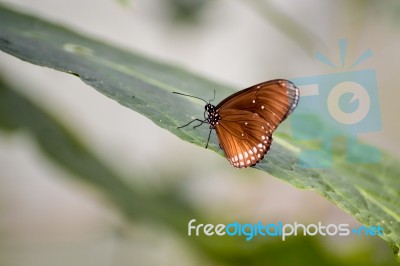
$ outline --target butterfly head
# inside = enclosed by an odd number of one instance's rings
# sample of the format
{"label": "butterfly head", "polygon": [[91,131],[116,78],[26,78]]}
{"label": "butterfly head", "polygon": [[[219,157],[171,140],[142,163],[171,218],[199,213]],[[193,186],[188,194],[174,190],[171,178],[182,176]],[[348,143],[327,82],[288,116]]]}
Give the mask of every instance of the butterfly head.
{"label": "butterfly head", "polygon": [[205,111],[204,116],[206,120],[210,125],[210,128],[214,128],[216,124],[218,124],[219,119],[220,121],[220,115],[219,117],[218,111],[217,111],[215,106],[209,103],[208,102],[205,106]]}

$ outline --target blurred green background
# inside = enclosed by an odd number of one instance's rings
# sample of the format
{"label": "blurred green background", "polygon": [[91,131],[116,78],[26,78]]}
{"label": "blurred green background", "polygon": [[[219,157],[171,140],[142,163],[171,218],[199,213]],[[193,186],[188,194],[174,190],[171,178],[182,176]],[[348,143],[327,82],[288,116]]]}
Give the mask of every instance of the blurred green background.
{"label": "blurred green background", "polygon": [[[353,226],[360,225],[355,219],[312,191],[301,191],[253,169],[241,171],[232,168],[225,159],[214,153],[182,141],[138,114],[103,96],[71,75],[29,64],[0,52],[1,88],[0,179],[0,265],[396,265],[391,249],[378,237],[296,237],[283,242],[278,239],[259,239],[247,242],[242,238],[196,238],[187,236],[187,222],[193,218],[203,223],[227,223],[238,220],[246,223],[283,221],[289,223],[348,223]],[[320,51],[339,63],[338,39],[345,38],[349,41],[348,57],[352,61],[369,47],[375,55],[359,67],[375,69],[377,74],[383,127],[382,131],[361,136],[366,141],[399,156],[400,131],[395,114],[399,111],[397,100],[400,94],[396,87],[400,38],[399,31],[400,4],[396,1],[250,1],[153,0],[119,1],[103,0],[89,1],[1,0],[17,9],[44,18],[121,47],[189,69],[204,76],[243,88],[258,82],[279,77],[287,78],[327,74],[336,71],[314,60],[315,52]]]}

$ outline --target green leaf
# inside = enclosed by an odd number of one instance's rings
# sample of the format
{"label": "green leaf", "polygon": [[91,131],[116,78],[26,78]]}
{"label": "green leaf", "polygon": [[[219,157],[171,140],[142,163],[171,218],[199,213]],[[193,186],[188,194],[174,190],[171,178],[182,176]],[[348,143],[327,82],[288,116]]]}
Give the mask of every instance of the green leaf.
{"label": "green leaf", "polygon": [[[191,116],[203,117],[203,103],[197,100],[172,94],[173,91],[211,98],[214,90],[218,92],[216,102],[236,91],[233,88],[216,83],[179,68],[143,57],[88,38],[61,27],[30,16],[21,14],[5,8],[0,8],[0,49],[23,60],[75,75],[95,89],[125,106],[146,116],[159,126],[171,132],[180,138],[200,146],[205,146],[208,132],[208,127],[201,127],[195,130],[189,127],[178,130],[177,127],[191,120]],[[352,164],[342,159],[336,161],[331,169],[318,169],[302,168],[298,160],[299,152],[307,146],[294,140],[282,129],[275,135],[272,149],[267,157],[256,168],[269,173],[282,180],[300,188],[312,189],[355,217],[366,226],[381,225],[384,229],[383,238],[392,246],[395,256],[399,261],[400,233],[400,183],[398,179],[400,175],[400,161],[388,153],[382,152],[382,159],[380,163],[372,164]],[[338,141],[333,154],[342,158],[346,152],[345,142]],[[211,140],[210,149],[223,154],[214,135]],[[306,122],[310,126],[314,125],[312,119]]]}
{"label": "green leaf", "polygon": [[[376,253],[374,249],[380,245],[374,241],[362,249],[343,256],[337,256],[322,244],[322,239],[311,237],[298,237],[285,243],[282,249],[282,241],[278,238],[263,238],[250,243],[239,237],[215,237],[211,239],[206,237],[196,237],[188,238],[186,229],[188,221],[194,217],[200,222],[210,221],[202,212],[196,211],[195,206],[190,205],[190,200],[182,196],[180,182],[164,187],[162,191],[134,184],[135,173],[129,174],[130,182],[125,182],[126,178],[120,176],[112,169],[103,162],[84,145],[75,134],[59,121],[36,105],[0,79],[0,128],[11,133],[17,130],[22,130],[28,133],[36,142],[38,146],[49,159],[71,173],[70,177],[86,183],[97,190],[119,209],[126,218],[134,223],[140,223],[151,224],[152,228],[161,225],[172,231],[202,255],[202,259],[225,265],[265,265],[269,263],[276,265],[286,265],[295,263],[297,265],[354,265],[359,264],[366,265],[375,260]],[[378,261],[384,265],[392,265],[393,261],[386,255]],[[48,248],[35,245],[32,249],[48,255]],[[3,252],[10,253],[9,246],[5,252],[1,242],[7,242],[7,238],[3,237],[0,242],[0,256]],[[29,244],[24,246],[21,256],[30,248]],[[12,252],[19,252],[18,248],[13,245]],[[225,217],[219,217],[222,221]]]}
{"label": "green leaf", "polygon": [[[153,195],[150,197],[131,185],[132,182],[125,182],[126,178],[122,177],[98,158],[69,130],[61,123],[4,83],[0,78],[0,128],[7,131],[23,130],[28,132],[37,143],[39,147],[51,160],[70,172],[71,176],[81,181],[95,186],[130,219],[149,219],[153,221],[162,221],[174,230],[177,230],[186,225],[186,218],[195,216],[193,210],[182,201],[180,201],[176,193],[171,192],[171,195]],[[162,205],[160,205],[160,197],[162,197]]]}

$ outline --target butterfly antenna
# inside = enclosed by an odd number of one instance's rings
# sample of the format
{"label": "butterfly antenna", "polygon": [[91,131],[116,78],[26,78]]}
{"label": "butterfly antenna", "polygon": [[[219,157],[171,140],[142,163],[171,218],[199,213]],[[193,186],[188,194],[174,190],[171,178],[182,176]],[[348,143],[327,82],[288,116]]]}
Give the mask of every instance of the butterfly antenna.
{"label": "butterfly antenna", "polygon": [[214,94],[213,97],[209,102],[210,104],[210,102],[215,100],[216,92],[216,90],[214,90]]}
{"label": "butterfly antenna", "polygon": [[209,103],[205,100],[199,97],[194,96],[190,95],[177,92],[172,92],[175,94],[176,94],[180,95],[194,98],[199,99],[203,101],[207,104]]}

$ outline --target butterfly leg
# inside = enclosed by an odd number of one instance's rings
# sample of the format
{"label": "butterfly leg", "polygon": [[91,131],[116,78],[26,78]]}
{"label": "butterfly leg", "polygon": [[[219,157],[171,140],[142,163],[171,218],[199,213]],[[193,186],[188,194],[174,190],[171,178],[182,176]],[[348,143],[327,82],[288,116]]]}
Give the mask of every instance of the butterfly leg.
{"label": "butterfly leg", "polygon": [[205,123],[207,122],[199,119],[195,119],[186,124],[182,126],[176,128],[179,129],[183,128],[185,127],[196,121],[201,122],[199,125],[194,126],[194,128],[195,128],[203,124],[204,123]]}
{"label": "butterfly leg", "polygon": [[195,128],[197,128],[198,127],[205,123],[209,123],[207,121],[199,120],[201,119],[197,119],[195,120],[202,122],[198,125],[192,127]]}
{"label": "butterfly leg", "polygon": [[211,128],[209,134],[207,141],[207,143],[205,148],[207,149],[208,147],[208,145],[210,138],[212,130]]}

